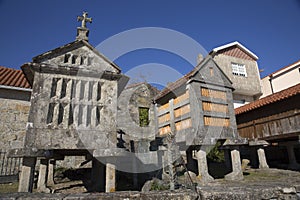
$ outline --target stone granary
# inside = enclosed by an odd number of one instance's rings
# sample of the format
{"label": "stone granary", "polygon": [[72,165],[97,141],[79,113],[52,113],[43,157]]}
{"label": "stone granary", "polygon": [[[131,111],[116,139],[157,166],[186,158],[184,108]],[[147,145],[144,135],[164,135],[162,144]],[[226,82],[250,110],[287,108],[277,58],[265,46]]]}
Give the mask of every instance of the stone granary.
{"label": "stone granary", "polygon": [[[103,150],[101,156],[109,158],[112,152],[115,152],[117,141],[116,123],[118,91],[122,91],[122,85],[126,84],[127,77],[122,75],[120,68],[94,49],[88,42],[88,35],[89,31],[83,22],[83,26],[78,28],[76,40],[68,44],[35,57],[32,62],[25,64],[21,67],[32,87],[31,106],[28,122],[24,148],[17,150],[11,154],[23,156],[23,164],[20,178],[19,191],[22,192],[32,191],[33,171],[35,167],[36,159],[40,157],[40,168],[38,180],[38,191],[49,192],[45,184],[46,180],[47,168],[49,159],[61,159],[66,155],[82,155],[95,157],[93,154],[97,151]],[[108,177],[106,181],[107,186],[105,191],[114,191],[115,173],[114,167],[107,159],[106,166],[106,172]],[[84,12],[83,17],[78,19],[85,21],[91,21]]]}
{"label": "stone granary", "polygon": [[[224,177],[228,179],[243,179],[240,162],[241,163],[238,149],[238,145],[245,144],[248,142],[240,138],[237,133],[234,113],[232,91],[233,90],[231,82],[212,58],[210,55],[204,59],[189,73],[180,79],[173,83],[168,85],[155,99],[157,109],[158,125],[158,133],[157,138],[161,138],[167,147],[171,148],[176,144],[179,148],[180,153],[186,158],[187,165],[189,169],[193,169],[193,159],[198,160],[198,173],[201,181],[206,182],[214,179],[209,175],[206,160],[206,152],[219,141],[228,148],[231,149],[232,167],[233,172]],[[172,142],[167,141],[170,135]],[[168,156],[166,152],[163,156]],[[175,156],[175,159],[179,158]]]}
{"label": "stone granary", "polygon": [[[86,22],[92,22],[85,12],[84,16],[77,18],[82,21],[82,26],[77,28],[77,36],[75,41],[40,55],[33,58],[32,62],[24,64],[22,69],[32,87],[31,103],[24,148],[11,150],[11,156],[23,156],[23,163],[19,186],[19,192],[25,192],[32,191],[35,165],[38,158],[40,162],[38,182],[38,190],[42,192],[49,192],[45,182],[53,178],[54,161],[62,159],[66,156],[86,156],[87,161],[92,161],[92,181],[95,191],[113,192],[116,188],[116,173],[126,172],[132,175],[134,185],[142,184],[143,180],[151,177],[151,173],[164,169],[162,174],[172,179],[173,169],[173,163],[183,156],[189,169],[198,172],[200,180],[207,183],[213,179],[208,173],[206,152],[220,140],[224,148],[231,151],[232,173],[226,175],[226,179],[243,179],[239,151],[239,145],[247,144],[247,140],[238,138],[233,106],[232,83],[214,60],[211,55],[200,61],[192,71],[160,92],[147,83],[143,83],[130,86],[124,89],[129,78],[121,73],[121,69],[96,50],[88,41],[88,35],[89,31],[86,27]],[[229,153],[226,160],[230,162]],[[199,161],[197,166],[194,160]],[[147,175],[140,176],[143,172]]]}

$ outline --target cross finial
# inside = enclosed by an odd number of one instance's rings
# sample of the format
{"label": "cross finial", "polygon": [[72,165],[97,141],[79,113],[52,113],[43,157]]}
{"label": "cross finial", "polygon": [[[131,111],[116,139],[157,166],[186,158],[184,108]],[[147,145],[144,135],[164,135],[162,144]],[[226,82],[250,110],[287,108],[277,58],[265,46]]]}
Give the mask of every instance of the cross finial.
{"label": "cross finial", "polygon": [[88,28],[86,26],[86,22],[88,22],[92,23],[92,18],[88,18],[88,13],[87,12],[83,12],[83,15],[82,16],[78,16],[77,19],[77,21],[81,21],[82,25],[81,23],[81,28]]}

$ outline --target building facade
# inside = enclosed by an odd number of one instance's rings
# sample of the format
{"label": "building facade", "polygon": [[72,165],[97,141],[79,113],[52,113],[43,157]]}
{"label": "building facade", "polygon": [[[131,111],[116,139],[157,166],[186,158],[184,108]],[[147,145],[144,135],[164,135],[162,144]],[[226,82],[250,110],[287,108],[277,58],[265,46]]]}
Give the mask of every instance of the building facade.
{"label": "building facade", "polygon": [[261,98],[272,94],[288,88],[295,85],[300,83],[300,60],[299,60],[294,63],[282,68],[275,72],[268,75],[261,79],[262,89],[262,94]]}
{"label": "building facade", "polygon": [[215,48],[209,53],[227,76],[231,80],[234,89],[233,94],[234,108],[244,105],[257,99],[261,96],[262,91],[261,90],[260,77],[259,70],[257,62],[258,58],[255,54],[238,42],[234,42]]}

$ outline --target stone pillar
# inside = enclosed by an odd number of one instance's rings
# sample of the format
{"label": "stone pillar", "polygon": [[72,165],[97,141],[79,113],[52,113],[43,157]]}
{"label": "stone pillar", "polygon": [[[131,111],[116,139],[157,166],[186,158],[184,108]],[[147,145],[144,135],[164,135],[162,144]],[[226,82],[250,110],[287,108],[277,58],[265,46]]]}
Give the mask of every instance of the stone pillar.
{"label": "stone pillar", "polygon": [[261,169],[265,169],[269,168],[269,167],[266,160],[265,152],[263,148],[259,148],[257,151],[258,158],[259,162],[259,168]]}
{"label": "stone pillar", "polygon": [[38,192],[49,193],[51,192],[49,188],[46,187],[47,178],[48,166],[48,160],[46,159],[41,159],[40,161],[39,176],[38,174],[37,190]]}
{"label": "stone pillar", "polygon": [[105,192],[115,192],[116,188],[116,178],[115,169],[115,165],[108,163],[106,165],[106,183]]}
{"label": "stone pillar", "polygon": [[48,172],[47,181],[47,185],[53,185],[55,184],[54,179],[54,171],[56,163],[57,162],[53,159],[51,159],[50,161],[49,159]]}
{"label": "stone pillar", "polygon": [[295,156],[294,147],[292,144],[288,144],[290,145],[286,145],[287,150],[289,159],[289,163],[288,168],[291,169],[296,170],[300,169],[300,165],[297,161]]}
{"label": "stone pillar", "polygon": [[225,176],[225,180],[243,180],[243,174],[241,166],[241,162],[239,150],[235,149],[231,151],[231,158],[232,168],[232,172],[228,174]]}
{"label": "stone pillar", "polygon": [[201,149],[196,152],[196,158],[198,162],[198,178],[199,178],[201,182],[209,182],[214,180],[214,178],[213,177],[209,175],[208,170],[206,154],[207,153],[203,150]]}
{"label": "stone pillar", "polygon": [[34,175],[34,171],[36,163],[36,158],[32,157],[24,157],[22,163],[20,178],[19,183],[18,192],[32,192],[33,187]]}

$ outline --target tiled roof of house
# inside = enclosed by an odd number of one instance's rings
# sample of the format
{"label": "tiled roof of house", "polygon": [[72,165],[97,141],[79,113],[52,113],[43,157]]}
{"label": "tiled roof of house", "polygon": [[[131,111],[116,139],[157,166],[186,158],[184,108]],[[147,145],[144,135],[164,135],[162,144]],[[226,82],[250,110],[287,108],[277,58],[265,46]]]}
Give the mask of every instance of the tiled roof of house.
{"label": "tiled roof of house", "polygon": [[23,70],[11,69],[13,68],[8,68],[1,66],[0,67],[0,85],[8,86],[12,87],[27,88],[31,88],[31,87],[22,71]]}
{"label": "tiled roof of house", "polygon": [[249,59],[249,58],[242,55],[240,51],[238,51],[234,48],[231,47],[237,46],[237,47],[242,50],[249,55],[252,59],[257,60],[258,60],[258,57],[252,52],[240,43],[236,41],[228,44],[223,45],[219,47],[213,49],[209,54],[212,55],[219,52],[222,53],[224,53],[226,49],[230,51],[226,53],[231,56],[242,57],[244,59]]}
{"label": "tiled roof of house", "polygon": [[255,101],[248,104],[235,109],[235,114],[237,115],[253,110],[269,104],[270,104],[283,100],[296,95],[300,93],[300,84],[298,84],[296,85],[291,87],[276,93],[272,94],[261,99]]}

